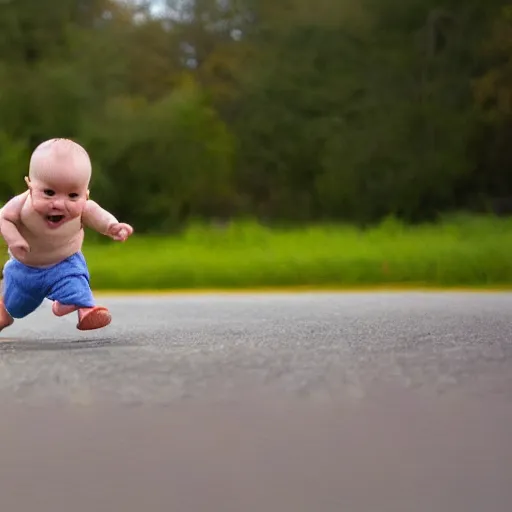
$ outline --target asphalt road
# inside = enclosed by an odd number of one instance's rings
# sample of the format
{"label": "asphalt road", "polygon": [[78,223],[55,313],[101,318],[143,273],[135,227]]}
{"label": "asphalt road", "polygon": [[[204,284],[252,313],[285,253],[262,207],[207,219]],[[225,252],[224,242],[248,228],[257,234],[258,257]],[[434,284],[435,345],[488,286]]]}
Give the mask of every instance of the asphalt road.
{"label": "asphalt road", "polygon": [[75,329],[76,317],[53,318],[49,304],[0,334],[0,399],[2,403],[0,427],[0,494],[3,512],[33,511],[214,512],[508,512],[512,506],[512,294],[359,293],[353,294],[212,295],[156,297],[101,297],[113,314],[113,324],[100,332],[82,333]]}

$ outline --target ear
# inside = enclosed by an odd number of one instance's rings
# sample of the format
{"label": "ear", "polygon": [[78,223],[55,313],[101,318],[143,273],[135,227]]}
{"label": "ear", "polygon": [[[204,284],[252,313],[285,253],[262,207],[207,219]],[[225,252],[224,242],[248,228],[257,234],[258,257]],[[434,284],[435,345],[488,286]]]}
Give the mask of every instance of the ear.
{"label": "ear", "polygon": [[31,185],[30,178],[26,176],[25,176],[24,180],[27,185],[28,188],[31,189]]}
{"label": "ear", "polygon": [[90,192],[91,191],[87,190],[86,195],[87,200],[89,200],[90,196]]}

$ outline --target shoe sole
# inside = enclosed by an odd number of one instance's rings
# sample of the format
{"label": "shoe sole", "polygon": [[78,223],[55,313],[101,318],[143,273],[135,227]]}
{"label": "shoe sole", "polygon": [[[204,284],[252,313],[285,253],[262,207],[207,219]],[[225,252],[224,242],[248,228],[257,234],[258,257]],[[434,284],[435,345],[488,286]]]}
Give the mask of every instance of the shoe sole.
{"label": "shoe sole", "polygon": [[84,314],[77,325],[77,329],[83,331],[99,329],[104,327],[110,324],[112,319],[109,311],[105,308],[97,307]]}

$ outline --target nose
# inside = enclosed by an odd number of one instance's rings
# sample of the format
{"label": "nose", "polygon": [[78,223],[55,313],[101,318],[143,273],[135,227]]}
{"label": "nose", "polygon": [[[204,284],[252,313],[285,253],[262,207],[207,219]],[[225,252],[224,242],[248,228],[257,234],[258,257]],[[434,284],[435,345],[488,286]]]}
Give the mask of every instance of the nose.
{"label": "nose", "polygon": [[63,209],[64,205],[64,203],[63,199],[62,199],[57,198],[53,200],[51,204],[52,208],[59,209]]}

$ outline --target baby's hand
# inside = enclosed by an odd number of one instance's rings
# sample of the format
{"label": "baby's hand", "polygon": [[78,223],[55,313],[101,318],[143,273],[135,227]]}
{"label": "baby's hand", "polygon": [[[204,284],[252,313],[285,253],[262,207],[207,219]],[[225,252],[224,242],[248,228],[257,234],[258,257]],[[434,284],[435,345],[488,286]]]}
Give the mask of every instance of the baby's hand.
{"label": "baby's hand", "polygon": [[23,261],[30,250],[28,243],[24,240],[17,242],[9,245],[9,249],[14,258],[20,261]]}
{"label": "baby's hand", "polygon": [[130,225],[123,223],[118,223],[112,225],[109,229],[108,235],[114,240],[119,241],[125,241],[129,236],[133,234],[133,229]]}

